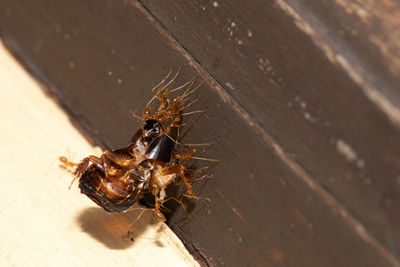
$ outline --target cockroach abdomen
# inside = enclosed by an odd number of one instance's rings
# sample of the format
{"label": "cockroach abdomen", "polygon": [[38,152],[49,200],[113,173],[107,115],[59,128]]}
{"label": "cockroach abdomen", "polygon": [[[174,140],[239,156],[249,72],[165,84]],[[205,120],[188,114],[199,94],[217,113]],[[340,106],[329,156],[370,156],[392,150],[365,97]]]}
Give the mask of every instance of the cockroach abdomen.
{"label": "cockroach abdomen", "polygon": [[101,190],[99,190],[99,186],[101,182],[101,179],[104,179],[104,172],[96,167],[92,166],[85,172],[79,181],[79,186],[80,190],[97,204],[109,212],[119,212],[124,211],[131,207],[137,200],[138,196],[138,193],[129,195],[124,199],[112,199],[108,196]]}

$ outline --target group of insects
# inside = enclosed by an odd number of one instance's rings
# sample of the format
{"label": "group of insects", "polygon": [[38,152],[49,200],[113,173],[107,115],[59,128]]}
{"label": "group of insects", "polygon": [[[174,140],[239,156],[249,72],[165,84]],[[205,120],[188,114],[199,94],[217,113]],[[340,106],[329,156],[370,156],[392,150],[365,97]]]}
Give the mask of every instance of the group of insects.
{"label": "group of insects", "polygon": [[[72,186],[74,181],[78,179],[80,190],[97,204],[109,212],[119,212],[127,210],[139,199],[149,192],[154,196],[154,211],[158,218],[165,222],[165,217],[162,211],[163,203],[174,197],[167,197],[166,188],[173,182],[183,180],[186,188],[184,196],[191,198],[197,198],[192,190],[191,179],[193,171],[187,167],[190,160],[195,159],[214,160],[196,157],[194,148],[195,144],[188,145],[181,151],[176,151],[181,130],[183,116],[203,111],[183,112],[199,99],[191,100],[191,96],[202,84],[196,85],[195,78],[176,88],[169,89],[179,74],[180,70],[170,79],[172,71],[158,84],[152,90],[154,95],[147,105],[141,117],[134,114],[142,123],[141,127],[132,138],[130,145],[124,148],[113,150],[105,150],[100,157],[91,155],[85,158],[79,163],[74,163],[61,156],[60,161],[64,167],[74,167]],[[154,101],[158,101],[158,108],[152,111],[151,106]]]}

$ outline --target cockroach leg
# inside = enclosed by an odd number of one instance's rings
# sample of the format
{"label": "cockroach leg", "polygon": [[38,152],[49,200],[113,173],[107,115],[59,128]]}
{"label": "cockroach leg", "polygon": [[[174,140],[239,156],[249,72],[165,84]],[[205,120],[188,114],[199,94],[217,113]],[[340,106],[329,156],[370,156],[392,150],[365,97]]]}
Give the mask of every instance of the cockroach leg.
{"label": "cockroach leg", "polygon": [[121,156],[121,155],[109,150],[105,150],[102,156],[103,160],[107,161],[111,161],[116,164],[122,167],[127,167],[135,164],[136,162],[136,158],[128,159],[125,158]]}

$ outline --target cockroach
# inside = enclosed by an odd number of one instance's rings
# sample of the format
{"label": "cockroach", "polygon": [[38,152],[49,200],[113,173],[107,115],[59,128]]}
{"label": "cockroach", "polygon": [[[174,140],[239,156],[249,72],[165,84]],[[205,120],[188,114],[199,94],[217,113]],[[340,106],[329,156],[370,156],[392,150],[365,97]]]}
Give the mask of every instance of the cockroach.
{"label": "cockroach", "polygon": [[[143,197],[144,193],[151,192],[155,199],[155,213],[163,222],[166,218],[160,210],[166,198],[166,187],[178,179],[182,179],[186,187],[185,196],[194,197],[190,180],[191,171],[182,163],[194,158],[195,150],[190,148],[185,155],[179,154],[176,150],[177,141],[172,138],[175,134],[178,138],[183,115],[182,111],[197,100],[185,104],[191,94],[199,88],[201,84],[196,87],[194,78],[181,86],[169,91],[168,86],[173,82],[179,73],[179,71],[171,80],[167,81],[172,71],[153,89],[154,96],[146,106],[141,118],[142,126],[133,137],[129,146],[124,148],[113,150],[105,150],[100,157],[91,155],[85,158],[78,164],[71,163],[64,157],[60,157],[61,162],[66,166],[76,165],[73,182],[78,179],[80,191],[108,212],[119,212],[127,210],[139,199]],[[151,101],[158,100],[159,108],[153,112],[150,107]],[[183,94],[177,97],[172,97],[171,93],[179,90],[184,90]]]}

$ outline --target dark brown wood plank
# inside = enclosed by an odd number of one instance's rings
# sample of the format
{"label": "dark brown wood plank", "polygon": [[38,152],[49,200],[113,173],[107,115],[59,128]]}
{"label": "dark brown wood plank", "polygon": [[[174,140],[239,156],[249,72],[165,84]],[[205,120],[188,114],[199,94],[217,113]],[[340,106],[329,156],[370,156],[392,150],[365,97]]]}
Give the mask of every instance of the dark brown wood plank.
{"label": "dark brown wood plank", "polygon": [[[398,50],[394,50],[398,30],[395,26],[396,2],[390,1],[374,11],[373,4],[354,4],[352,13],[361,12],[363,8],[375,14],[366,14],[371,19],[367,25],[361,21],[345,7],[352,4],[345,1],[341,4],[300,1],[278,1],[262,4],[258,1],[238,3],[216,1],[206,4],[200,1],[170,1],[160,4],[155,1],[143,0],[144,5],[149,11],[225,89],[289,154],[307,170],[316,181],[331,192],[360,219],[380,242],[398,254],[400,235],[400,186],[399,182],[400,164],[400,138],[398,129],[399,89],[400,82],[396,71]],[[347,61],[353,68],[343,66],[342,61]],[[381,51],[392,52],[388,56]]]}
{"label": "dark brown wood plank", "polygon": [[[381,266],[399,263],[386,247],[370,236],[368,230],[372,229],[375,237],[383,238],[381,227],[389,231],[396,243],[398,227],[384,220],[390,215],[396,223],[397,187],[389,172],[395,173],[397,132],[386,116],[361,93],[360,89],[343,70],[331,64],[309,38],[296,28],[290,18],[274,6],[252,4],[247,7],[233,6],[221,13],[204,13],[200,4],[187,5],[183,2],[173,4],[146,5],[201,65],[197,64],[152,18],[139,4],[102,1],[90,4],[77,1],[21,1],[2,2],[0,21],[1,37],[71,114],[72,118],[99,144],[110,149],[124,146],[139,125],[130,117],[129,110],[141,110],[151,96],[150,90],[172,67],[185,66],[181,81],[189,79],[196,69],[207,83],[198,94],[201,98],[197,108],[208,110],[206,114],[192,117],[187,123],[191,127],[184,141],[197,143],[212,141],[216,144],[203,153],[208,157],[222,160],[209,171],[215,178],[205,183],[196,183],[195,190],[198,195],[210,198],[212,202],[198,201],[195,209],[188,216],[179,208],[169,221],[173,228],[183,232],[190,244],[208,264],[235,266],[253,265],[334,266]],[[213,23],[219,21],[231,26],[259,20],[259,25],[277,23],[275,27],[250,27],[242,33],[254,41],[249,55],[234,46],[239,45],[239,40],[231,39],[226,27],[223,32]],[[388,189],[393,190],[390,200],[393,210],[379,206],[378,195]],[[357,160],[346,161],[337,149],[349,157],[347,143],[357,152]],[[364,129],[372,132],[357,131],[356,137],[351,136],[352,129]],[[368,229],[362,228],[356,217],[362,218]],[[372,142],[373,136],[380,138],[380,146]],[[233,14],[245,16],[239,20],[233,20]],[[307,59],[309,69],[305,68],[301,58]],[[380,184],[373,177],[386,177]],[[346,207],[356,213],[353,217]]]}

